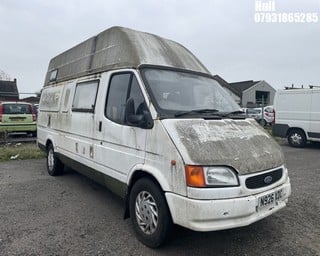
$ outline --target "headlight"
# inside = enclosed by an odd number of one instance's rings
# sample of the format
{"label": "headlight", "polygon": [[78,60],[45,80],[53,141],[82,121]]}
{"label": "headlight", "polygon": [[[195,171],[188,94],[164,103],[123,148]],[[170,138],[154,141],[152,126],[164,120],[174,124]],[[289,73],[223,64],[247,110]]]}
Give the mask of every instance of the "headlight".
{"label": "headlight", "polygon": [[230,168],[222,166],[212,167],[207,167],[187,165],[185,166],[186,176],[186,181],[188,186],[193,187],[218,187],[235,186],[239,185],[238,179],[236,173]]}
{"label": "headlight", "polygon": [[235,186],[239,185],[238,179],[236,175],[233,170],[227,167],[226,167],[220,166],[222,167],[204,167],[205,179],[206,184],[210,186]]}

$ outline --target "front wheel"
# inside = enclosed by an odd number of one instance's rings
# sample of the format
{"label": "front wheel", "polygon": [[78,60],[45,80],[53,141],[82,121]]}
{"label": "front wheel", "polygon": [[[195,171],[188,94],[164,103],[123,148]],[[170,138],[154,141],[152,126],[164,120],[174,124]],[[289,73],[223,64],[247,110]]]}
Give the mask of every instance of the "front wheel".
{"label": "front wheel", "polygon": [[63,171],[64,167],[63,163],[59,160],[55,154],[54,149],[52,144],[49,144],[47,148],[47,170],[49,174],[49,175],[54,176],[61,174]]}
{"label": "front wheel", "polygon": [[305,134],[302,130],[296,129],[294,129],[290,131],[288,135],[288,142],[291,146],[296,147],[302,148],[303,147],[306,145],[306,138]]}
{"label": "front wheel", "polygon": [[129,205],[131,220],[138,239],[147,246],[152,248],[156,248],[163,244],[168,237],[173,225],[170,213],[162,190],[154,182],[147,178],[142,178],[135,183],[131,191]]}

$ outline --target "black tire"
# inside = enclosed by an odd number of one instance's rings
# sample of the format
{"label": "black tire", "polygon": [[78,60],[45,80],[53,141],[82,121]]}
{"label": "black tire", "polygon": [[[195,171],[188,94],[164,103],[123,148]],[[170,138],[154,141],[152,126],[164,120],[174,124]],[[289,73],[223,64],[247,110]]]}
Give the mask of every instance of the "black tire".
{"label": "black tire", "polygon": [[288,140],[289,145],[293,147],[297,147],[300,148],[305,147],[306,143],[307,142],[305,133],[302,130],[298,129],[292,129],[288,134],[287,140]]}
{"label": "black tire", "polygon": [[51,144],[49,144],[47,148],[47,168],[48,174],[52,176],[56,176],[62,174],[64,167],[63,163],[58,159],[54,151],[53,145]]}
{"label": "black tire", "polygon": [[259,123],[262,127],[266,126],[267,122],[263,119],[261,119],[260,118]]}
{"label": "black tire", "polygon": [[171,232],[173,224],[164,194],[160,187],[148,178],[142,178],[134,184],[130,194],[129,205],[130,215],[134,230],[138,238],[142,243],[151,248],[156,248],[162,245],[166,240]]}

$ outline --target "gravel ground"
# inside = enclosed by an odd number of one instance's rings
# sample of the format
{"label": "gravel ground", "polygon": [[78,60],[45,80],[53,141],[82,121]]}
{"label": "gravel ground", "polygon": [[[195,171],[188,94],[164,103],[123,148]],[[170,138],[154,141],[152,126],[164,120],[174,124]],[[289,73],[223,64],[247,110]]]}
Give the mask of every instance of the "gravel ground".
{"label": "gravel ground", "polygon": [[320,197],[319,193],[320,169],[320,145],[312,145],[304,149],[296,149],[283,145],[292,185],[292,193],[288,206],[274,215],[247,227],[223,231],[203,233],[192,231],[177,227],[171,240],[163,247],[157,250],[149,249],[136,240],[129,220],[123,220],[123,201],[102,187],[82,176],[70,170],[60,177],[51,177],[46,173],[45,160],[29,160],[0,163],[0,255],[187,255],[320,255]]}

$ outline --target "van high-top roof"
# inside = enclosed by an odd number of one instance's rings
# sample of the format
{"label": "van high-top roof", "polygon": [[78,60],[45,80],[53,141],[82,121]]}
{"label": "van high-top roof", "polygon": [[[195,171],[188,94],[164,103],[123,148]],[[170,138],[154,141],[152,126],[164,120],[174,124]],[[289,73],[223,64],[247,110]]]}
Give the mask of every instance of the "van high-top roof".
{"label": "van high-top roof", "polygon": [[63,81],[77,77],[109,70],[121,68],[137,68],[141,65],[146,64],[158,65],[185,69],[203,73],[211,74],[200,61],[187,49],[176,42],[152,34],[121,27],[112,27],[88,39],[81,43],[51,59],[46,76],[45,82],[45,86],[54,83]]}

